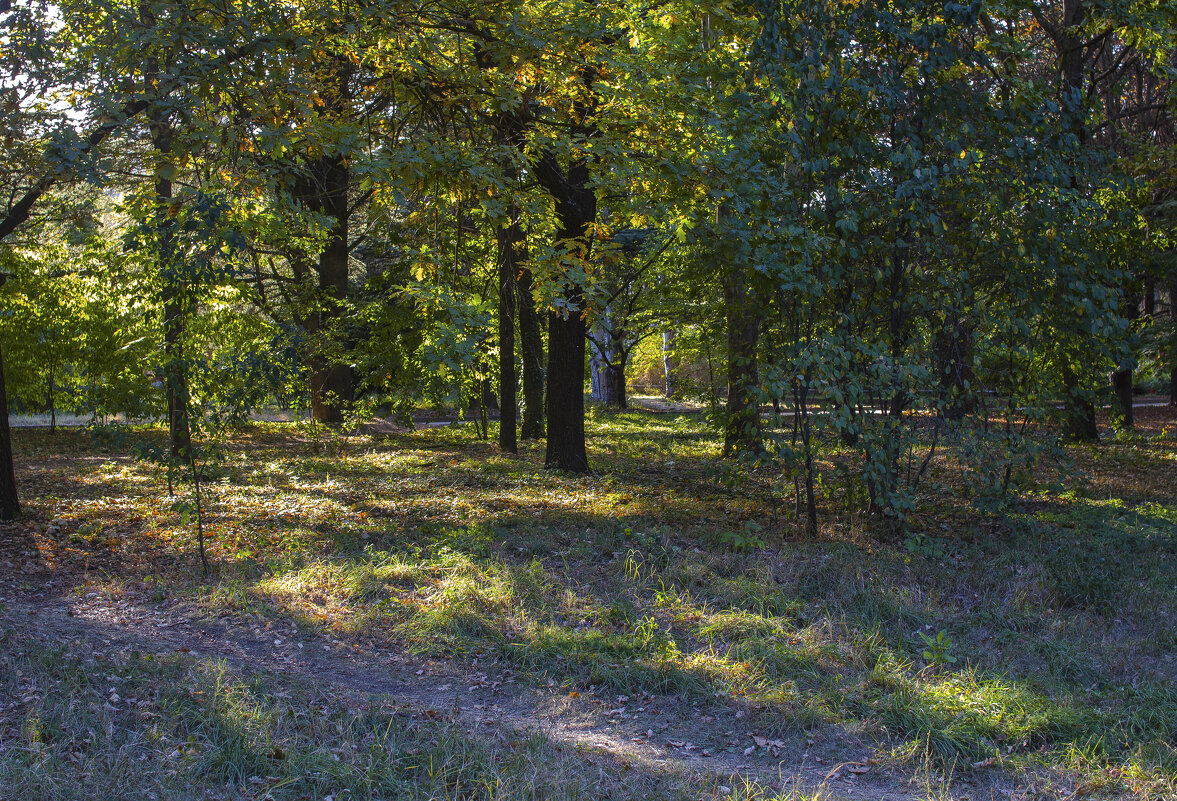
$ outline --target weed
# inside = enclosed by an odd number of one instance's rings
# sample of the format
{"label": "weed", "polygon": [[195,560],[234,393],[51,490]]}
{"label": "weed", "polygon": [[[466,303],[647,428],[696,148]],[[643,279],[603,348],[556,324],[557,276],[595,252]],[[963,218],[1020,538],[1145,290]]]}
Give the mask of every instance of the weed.
{"label": "weed", "polygon": [[925,645],[922,653],[923,657],[930,665],[937,666],[951,665],[957,663],[957,657],[952,654],[953,643],[944,630],[939,630],[934,638],[921,631],[919,635]]}

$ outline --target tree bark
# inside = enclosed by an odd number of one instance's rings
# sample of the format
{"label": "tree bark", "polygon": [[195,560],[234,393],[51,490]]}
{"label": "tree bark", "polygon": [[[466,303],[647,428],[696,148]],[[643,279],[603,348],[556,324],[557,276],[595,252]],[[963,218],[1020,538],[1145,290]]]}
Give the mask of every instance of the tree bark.
{"label": "tree bark", "polygon": [[168,176],[172,168],[173,130],[161,109],[153,108],[149,115],[152,143],[159,159],[159,176],[155,182],[156,246],[157,265],[162,284],[164,351],[164,384],[168,414],[170,452],[173,459],[186,463],[191,457],[191,428],[188,410],[189,385],[184,342],[187,310],[183,298],[184,280],[178,273],[178,255],[174,227],[174,200],[173,183]]}
{"label": "tree bark", "polygon": [[[332,336],[331,328],[340,316],[347,298],[349,273],[348,196],[350,185],[350,171],[343,157],[337,154],[317,161],[316,177],[323,183],[319,199],[320,211],[332,220],[332,227],[318,262],[318,307],[313,316],[315,330],[327,336]],[[312,360],[311,396],[313,418],[320,423],[339,424],[343,422],[343,408],[353,397],[353,378],[350,365],[332,363],[331,355],[320,351]]]}
{"label": "tree bark", "polygon": [[529,268],[521,267],[517,274],[517,312],[519,321],[520,347],[522,361],[523,411],[520,435],[522,439],[539,439],[545,437],[544,396],[544,355],[542,333],[533,295],[534,279]]}
{"label": "tree bark", "polygon": [[667,399],[675,399],[677,395],[677,383],[676,366],[674,362],[674,334],[669,331],[664,331],[662,338],[662,350],[664,374],[664,394]]}
{"label": "tree bark", "polygon": [[499,308],[498,312],[500,409],[499,446],[502,451],[517,454],[516,405],[515,307],[519,249],[524,239],[517,208],[512,207],[507,211],[511,221],[497,230],[496,235],[498,270]]}
{"label": "tree bark", "polygon": [[[1079,34],[1085,18],[1084,0],[1064,0],[1062,24],[1056,44],[1058,49],[1061,86],[1060,99],[1066,126],[1077,138],[1082,148],[1088,140],[1084,112],[1083,89],[1083,40]],[[1094,404],[1081,396],[1077,377],[1069,365],[1064,370],[1064,386],[1066,391],[1064,401],[1065,432],[1067,437],[1074,441],[1099,442],[1099,437]],[[1077,174],[1072,180],[1072,186],[1079,187]]]}
{"label": "tree bark", "polygon": [[[1112,385],[1117,401],[1121,427],[1125,430],[1132,430],[1134,426],[1134,356],[1132,361],[1121,365],[1112,375]],[[1139,316],[1140,298],[1134,294],[1126,296],[1123,309],[1126,318],[1135,321]]]}
{"label": "tree bark", "polygon": [[1063,370],[1064,394],[1064,435],[1067,440],[1075,442],[1099,442],[1099,434],[1096,420],[1094,404],[1082,395],[1078,379],[1073,369],[1068,364]]}
{"label": "tree bark", "polygon": [[595,401],[602,402],[605,397],[604,380],[605,360],[596,342],[602,341],[606,335],[603,327],[597,327],[592,334],[596,341],[588,345],[590,383],[590,398]]}
{"label": "tree bark", "polygon": [[[548,331],[549,343],[546,400],[548,429],[545,466],[580,473],[589,472],[584,426],[584,389],[585,325],[582,313],[574,308],[571,312],[550,312],[548,316]],[[566,296],[570,303],[582,304],[582,298],[575,292]]]}
{"label": "tree bark", "polygon": [[1177,408],[1177,277],[1175,277],[1169,285],[1169,316],[1171,324],[1171,333],[1174,339],[1171,343],[1168,355],[1170,363],[1170,392],[1169,405]]}
{"label": "tree bark", "polygon": [[47,404],[49,408],[51,418],[50,433],[52,434],[56,433],[56,407],[55,400],[56,388],[55,383],[56,369],[56,365],[54,364],[49,367],[47,395]]}
{"label": "tree bark", "polygon": [[[0,520],[12,520],[20,515],[21,510],[15,477],[8,414],[8,401],[6,393],[3,358],[0,352],[0,409],[3,413],[0,417]],[[0,273],[0,285],[3,284],[5,276]]]}
{"label": "tree bark", "polygon": [[628,409],[624,358],[606,365],[603,371],[603,399],[607,407],[623,410]]}
{"label": "tree bark", "polygon": [[[548,430],[545,467],[583,473],[589,472],[584,427],[584,386],[586,327],[584,315],[585,302],[583,288],[573,280],[567,280],[563,291],[564,307],[548,313],[548,359],[546,405]],[[574,157],[567,170],[562,170],[553,153],[545,152],[533,168],[537,179],[553,199],[560,226],[556,239],[571,261],[587,261],[591,254],[591,243],[588,239],[588,227],[596,219],[597,199],[585,157]]]}
{"label": "tree bark", "polygon": [[740,263],[731,263],[724,275],[724,297],[727,326],[727,372],[728,382],[727,415],[724,436],[724,456],[731,457],[742,451],[759,449],[761,442],[761,434],[757,388],[759,384],[756,353],[760,329],[760,321],[755,311],[744,265]]}

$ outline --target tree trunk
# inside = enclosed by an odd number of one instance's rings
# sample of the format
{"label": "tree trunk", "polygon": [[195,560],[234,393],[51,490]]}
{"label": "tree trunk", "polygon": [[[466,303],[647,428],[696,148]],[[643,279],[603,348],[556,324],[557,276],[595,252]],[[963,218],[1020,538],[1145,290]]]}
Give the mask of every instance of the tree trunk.
{"label": "tree trunk", "polygon": [[1064,394],[1064,435],[1067,440],[1075,442],[1099,442],[1099,434],[1096,420],[1094,404],[1082,394],[1077,377],[1072,368],[1068,365],[1063,368]]}
{"label": "tree trunk", "polygon": [[940,372],[940,386],[942,413],[947,420],[959,421],[976,408],[976,398],[972,390],[974,380],[973,363],[975,344],[975,333],[972,327],[958,318],[950,321],[938,334],[936,343],[937,359]]}
{"label": "tree trunk", "polygon": [[[348,233],[348,192],[350,184],[350,173],[343,157],[336,155],[319,160],[317,178],[322,181],[321,210],[333,223],[318,263],[319,308],[313,316],[317,318],[315,327],[323,336],[330,337],[336,333],[332,329],[340,316],[348,293],[349,264]],[[350,365],[332,363],[331,354],[320,352],[313,359],[311,385],[312,411],[315,420],[321,423],[338,424],[343,422],[343,409],[353,398],[353,378]]]}
{"label": "tree trunk", "polygon": [[605,366],[602,376],[603,399],[607,407],[623,410],[628,409],[626,389],[625,362],[619,356],[618,360]]}
{"label": "tree trunk", "polygon": [[[548,430],[545,466],[574,472],[589,472],[584,427],[584,384],[586,329],[584,314],[585,303],[583,287],[568,279],[564,291],[565,308],[548,312],[548,359],[546,405]],[[554,154],[546,151],[534,166],[535,175],[555,202],[556,215],[561,225],[556,238],[558,245],[566,250],[569,261],[587,261],[592,253],[587,231],[597,215],[597,199],[585,158],[574,158],[566,171],[560,168]]]}
{"label": "tree trunk", "polygon": [[501,403],[499,433],[499,447],[504,452],[517,454],[516,407],[515,308],[519,248],[523,238],[518,209],[513,207],[507,211],[511,221],[496,231],[499,300],[498,321],[499,351],[499,388]]}
{"label": "tree trunk", "polygon": [[1171,334],[1172,338],[1168,354],[1170,365],[1170,392],[1169,405],[1177,408],[1177,277],[1169,284],[1169,317],[1171,325]]}
{"label": "tree trunk", "polygon": [[[533,294],[534,280],[529,268],[521,267],[517,273],[516,294],[522,364],[522,380],[524,405],[520,435],[522,439],[542,439],[545,434],[544,401],[544,356],[542,334]],[[525,264],[526,258],[525,245],[520,255]]]}
{"label": "tree trunk", "polygon": [[1131,368],[1114,371],[1112,375],[1112,385],[1117,401],[1118,410],[1120,417],[1120,426],[1125,430],[1130,430],[1134,428],[1134,411],[1133,372]]}
{"label": "tree trunk", "polygon": [[727,415],[724,438],[724,455],[730,457],[742,451],[760,449],[761,436],[757,388],[759,384],[756,353],[761,324],[755,311],[743,264],[732,263],[724,275],[724,296],[727,327],[727,372],[728,382]]}
{"label": "tree trunk", "polygon": [[149,114],[152,142],[160,162],[155,188],[155,203],[157,246],[156,254],[162,283],[164,350],[164,382],[168,416],[170,452],[173,459],[184,462],[191,458],[191,431],[188,410],[188,373],[183,346],[186,326],[186,310],[183,297],[185,280],[180,276],[174,226],[173,183],[167,176],[171,173],[173,131],[162,110],[154,109]]}
{"label": "tree trunk", "polygon": [[588,345],[590,384],[590,399],[600,402],[605,400],[604,378],[605,360],[596,342],[601,342],[606,335],[603,328],[598,327],[593,334],[595,342]]}
{"label": "tree trunk", "polygon": [[[6,392],[3,357],[0,352],[0,409],[3,413],[0,417],[0,520],[12,520],[19,516],[21,511],[15,477],[8,414],[8,402]],[[0,285],[4,280],[4,276],[0,273]]]}
{"label": "tree trunk", "polygon": [[[548,430],[545,466],[580,473],[589,472],[584,427],[584,393],[585,323],[580,311],[574,310],[565,314],[553,311],[548,314],[548,332],[549,344],[546,399]],[[580,305],[583,301],[576,293],[568,297],[569,302]]]}
{"label": "tree trunk", "polygon": [[[1116,397],[1120,419],[1120,426],[1125,430],[1133,430],[1134,423],[1134,356],[1130,361],[1122,364],[1112,375],[1112,386]],[[1125,297],[1124,312],[1126,318],[1135,321],[1139,316],[1140,298],[1134,294]]]}
{"label": "tree trunk", "polygon": [[49,408],[51,419],[50,433],[55,435],[56,429],[55,380],[55,374],[56,370],[55,365],[51,365],[49,369],[48,381],[47,404]]}
{"label": "tree trunk", "polygon": [[[1067,128],[1076,136],[1081,146],[1085,146],[1088,139],[1084,112],[1083,89],[1084,44],[1080,34],[1085,17],[1084,0],[1064,0],[1062,25],[1058,42],[1059,67],[1061,82],[1061,94],[1060,103]],[[1081,394],[1077,377],[1068,364],[1063,373],[1065,392],[1064,403],[1065,431],[1067,438],[1075,441],[1098,442],[1099,438],[1094,405]],[[1078,187],[1077,173],[1072,179],[1072,187]]]}
{"label": "tree trunk", "polygon": [[674,336],[672,332],[664,330],[662,338],[662,350],[664,374],[664,394],[667,399],[675,399],[677,395],[677,383],[676,366],[674,362]]}

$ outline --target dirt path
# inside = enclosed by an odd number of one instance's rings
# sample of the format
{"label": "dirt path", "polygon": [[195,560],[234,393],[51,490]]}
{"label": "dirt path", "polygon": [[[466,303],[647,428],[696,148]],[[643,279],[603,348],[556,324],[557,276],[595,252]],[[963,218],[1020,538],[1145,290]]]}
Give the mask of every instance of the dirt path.
{"label": "dirt path", "polygon": [[[763,734],[754,728],[755,711],[690,702],[676,696],[602,697],[526,685],[501,668],[422,659],[303,633],[294,628],[226,619],[191,620],[177,606],[125,599],[113,601],[94,591],[83,596],[0,599],[0,626],[55,639],[72,639],[153,653],[186,653],[198,658],[223,659],[237,669],[287,674],[354,694],[388,696],[407,708],[454,716],[491,736],[498,727],[539,730],[556,743],[600,753],[650,771],[754,778],[778,788],[828,793],[819,797],[890,801],[928,798],[928,789],[868,762],[868,749],[833,732],[790,736]],[[994,791],[974,789],[960,797],[991,798]],[[1007,789],[995,797],[1009,797]]]}

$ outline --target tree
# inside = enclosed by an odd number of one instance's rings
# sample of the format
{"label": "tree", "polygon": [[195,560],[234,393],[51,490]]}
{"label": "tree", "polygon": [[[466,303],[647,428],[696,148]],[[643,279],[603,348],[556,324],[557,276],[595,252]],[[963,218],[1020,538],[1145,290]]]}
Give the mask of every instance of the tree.
{"label": "tree", "polygon": [[[3,406],[4,415],[0,415],[0,520],[12,520],[20,515],[21,510],[15,478],[8,415],[8,398],[5,382],[2,356],[0,356],[0,402]],[[8,276],[0,272],[0,287],[7,280]]]}
{"label": "tree", "polygon": [[673,237],[662,237],[661,243],[656,242],[654,232],[646,229],[623,229],[612,234],[609,241],[598,248],[598,274],[592,283],[589,299],[593,322],[588,332],[590,347],[590,363],[595,397],[611,408],[628,409],[626,371],[632,352],[645,339],[657,333],[666,312],[658,307],[665,295],[656,284],[664,274],[658,268],[660,258],[673,242]]}

